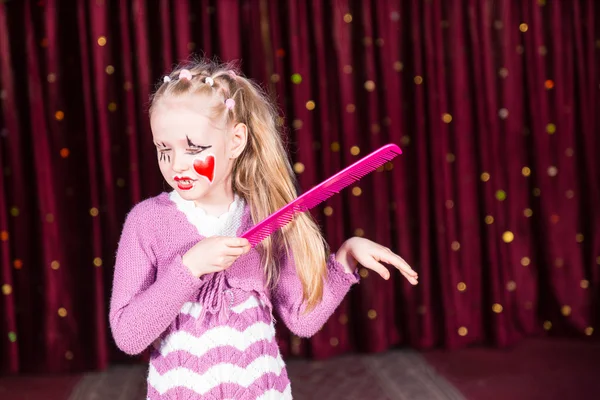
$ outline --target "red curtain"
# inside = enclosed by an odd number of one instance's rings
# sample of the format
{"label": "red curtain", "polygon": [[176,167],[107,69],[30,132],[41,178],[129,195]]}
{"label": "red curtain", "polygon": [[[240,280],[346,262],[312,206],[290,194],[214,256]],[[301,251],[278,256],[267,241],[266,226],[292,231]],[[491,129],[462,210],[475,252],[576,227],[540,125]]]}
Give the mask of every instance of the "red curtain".
{"label": "red curtain", "polygon": [[307,189],[385,143],[399,143],[404,154],[315,210],[333,250],[348,236],[362,235],[395,249],[420,273],[420,285],[411,288],[397,273],[390,282],[361,270],[362,280],[322,330],[310,340],[300,340],[278,327],[283,353],[323,358],[349,351],[381,351],[398,344],[427,349],[439,345],[450,349],[475,344],[507,346],[527,335],[548,334],[590,337],[598,336],[600,267],[599,121],[600,103],[600,5],[597,1],[519,0],[270,0],[76,0],[0,0],[0,271],[0,369],[4,372],[55,372],[102,368],[125,357],[115,349],[106,320],[114,255],[125,213],[137,202],[164,190],[151,140],[146,109],[153,86],[172,65],[195,53],[240,62],[241,70],[267,87],[282,108],[280,123],[288,129],[291,156],[302,188]]}

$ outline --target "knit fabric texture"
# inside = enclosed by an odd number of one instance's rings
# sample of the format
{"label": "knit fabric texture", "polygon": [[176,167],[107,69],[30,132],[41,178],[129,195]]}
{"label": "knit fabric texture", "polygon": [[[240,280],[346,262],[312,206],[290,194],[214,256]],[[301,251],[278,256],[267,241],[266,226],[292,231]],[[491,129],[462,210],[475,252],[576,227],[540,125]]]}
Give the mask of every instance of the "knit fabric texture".
{"label": "knit fabric texture", "polygon": [[293,257],[281,257],[279,278],[274,289],[267,289],[258,251],[254,249],[239,258],[233,265],[223,272],[194,277],[182,263],[183,254],[201,240],[211,235],[238,236],[252,226],[249,206],[237,196],[225,214],[219,217],[210,216],[191,202],[183,199],[175,192],[154,196],[136,205],[127,215],[117,252],[109,316],[112,333],[118,348],[129,354],[138,354],[151,346],[151,353],[147,379],[148,399],[291,399],[291,385],[275,338],[274,311],[292,332],[299,336],[310,337],[319,330],[335,310],[352,285],[358,282],[358,274],[347,274],[332,254],[327,261],[328,270],[322,301],[309,313],[304,313],[301,283],[296,273]]}

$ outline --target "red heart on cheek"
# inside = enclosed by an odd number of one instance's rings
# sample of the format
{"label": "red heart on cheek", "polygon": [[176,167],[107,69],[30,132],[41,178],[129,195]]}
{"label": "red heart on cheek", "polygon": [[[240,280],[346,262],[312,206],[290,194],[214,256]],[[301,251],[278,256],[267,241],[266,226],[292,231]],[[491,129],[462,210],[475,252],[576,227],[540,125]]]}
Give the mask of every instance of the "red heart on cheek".
{"label": "red heart on cheek", "polygon": [[194,170],[200,175],[204,176],[212,183],[214,176],[215,163],[215,159],[213,155],[209,155],[203,159],[195,159],[193,163]]}

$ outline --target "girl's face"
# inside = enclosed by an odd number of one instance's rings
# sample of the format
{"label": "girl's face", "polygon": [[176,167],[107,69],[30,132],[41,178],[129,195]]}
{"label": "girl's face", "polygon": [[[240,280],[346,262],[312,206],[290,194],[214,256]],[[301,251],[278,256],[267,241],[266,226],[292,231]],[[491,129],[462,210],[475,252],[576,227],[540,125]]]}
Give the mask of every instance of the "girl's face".
{"label": "girl's face", "polygon": [[246,127],[242,124],[234,125],[227,122],[226,114],[217,119],[210,117],[211,106],[209,97],[194,95],[160,98],[153,110],[150,121],[154,143],[156,147],[159,167],[165,181],[185,199],[196,203],[226,201],[222,196],[229,196],[231,189],[230,173],[234,158],[240,154],[245,143]]}

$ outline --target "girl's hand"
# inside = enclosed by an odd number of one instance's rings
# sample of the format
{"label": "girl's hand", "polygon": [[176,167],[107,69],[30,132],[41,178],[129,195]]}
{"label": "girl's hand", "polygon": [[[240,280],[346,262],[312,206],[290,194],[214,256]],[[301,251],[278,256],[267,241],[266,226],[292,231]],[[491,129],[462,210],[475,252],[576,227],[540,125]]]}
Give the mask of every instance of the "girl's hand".
{"label": "girl's hand", "polygon": [[247,239],[243,238],[216,236],[203,239],[186,252],[182,258],[183,263],[190,271],[194,276],[199,277],[206,274],[222,271],[230,267],[238,257],[246,253],[250,250],[250,245]]}
{"label": "girl's hand", "polygon": [[359,264],[378,273],[386,280],[390,278],[390,271],[380,263],[383,262],[395,266],[400,272],[411,284],[416,285],[418,282],[418,274],[399,256],[394,253],[388,248],[366,239],[358,237],[353,237],[344,242],[336,254],[336,260],[342,264],[348,273],[353,273]]}

